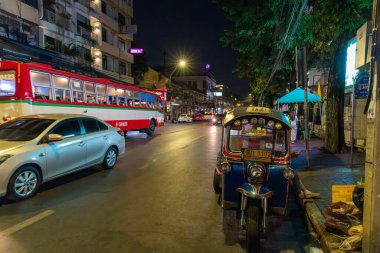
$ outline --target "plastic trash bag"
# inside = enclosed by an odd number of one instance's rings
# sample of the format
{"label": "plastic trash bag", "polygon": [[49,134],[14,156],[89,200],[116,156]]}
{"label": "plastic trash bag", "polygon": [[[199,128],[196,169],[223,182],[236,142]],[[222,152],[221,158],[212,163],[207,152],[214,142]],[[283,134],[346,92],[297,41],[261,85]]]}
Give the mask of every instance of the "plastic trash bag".
{"label": "plastic trash bag", "polygon": [[361,247],[362,236],[360,235],[355,235],[347,238],[342,242],[339,248],[341,250],[355,250]]}

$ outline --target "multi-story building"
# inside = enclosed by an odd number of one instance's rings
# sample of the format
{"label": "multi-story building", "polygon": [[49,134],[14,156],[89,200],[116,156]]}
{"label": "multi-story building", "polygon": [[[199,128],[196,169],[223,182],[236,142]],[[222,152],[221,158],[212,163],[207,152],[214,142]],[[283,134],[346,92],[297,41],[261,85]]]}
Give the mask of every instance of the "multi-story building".
{"label": "multi-story building", "polygon": [[214,92],[216,85],[216,80],[214,76],[209,72],[204,72],[200,73],[193,73],[185,75],[174,76],[172,79],[177,82],[179,82],[187,85],[188,88],[201,92],[204,94],[203,100],[201,104],[205,109],[205,111],[210,112],[214,112],[215,108],[214,99]]}
{"label": "multi-story building", "polygon": [[[132,85],[134,81],[131,75],[131,66],[134,60],[129,51],[134,35],[125,33],[130,30],[133,13],[133,0],[12,0],[0,0],[0,40],[8,42],[9,50],[2,45],[3,50],[2,55],[13,52],[13,46],[19,44],[17,51],[31,58],[50,63],[56,61],[61,64],[91,68],[103,73],[107,76]],[[50,56],[51,62],[47,60]]]}

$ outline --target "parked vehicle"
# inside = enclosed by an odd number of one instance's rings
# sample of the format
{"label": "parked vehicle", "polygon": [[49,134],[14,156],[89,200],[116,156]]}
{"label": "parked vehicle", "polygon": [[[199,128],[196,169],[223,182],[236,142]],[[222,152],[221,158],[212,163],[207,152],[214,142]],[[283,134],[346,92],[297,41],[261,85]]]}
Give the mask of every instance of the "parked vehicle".
{"label": "parked vehicle", "polygon": [[259,248],[259,237],[266,232],[266,221],[268,211],[284,215],[287,206],[289,185],[294,176],[294,172],[290,166],[291,157],[290,150],[290,123],[286,116],[280,112],[268,108],[251,106],[236,109],[226,114],[223,125],[221,149],[218,155],[213,184],[215,192],[221,194],[221,202],[224,209],[235,208],[241,225],[245,231],[248,252],[256,252]]}
{"label": "parked vehicle", "polygon": [[212,120],[214,116],[212,113],[205,113],[204,116],[204,120],[207,121],[212,121]]}
{"label": "parked vehicle", "polygon": [[178,119],[178,123],[187,123],[185,122],[189,123],[193,121],[192,117],[189,115],[185,114],[181,114]]}
{"label": "parked vehicle", "polygon": [[99,119],[90,116],[62,114],[43,114],[20,117],[0,125],[0,197],[5,196],[9,199],[15,201],[27,199],[35,195],[40,185],[45,182],[82,169],[101,164],[105,169],[111,169],[117,164],[117,158],[125,153],[125,141],[123,131],[111,126]]}
{"label": "parked vehicle", "polygon": [[198,115],[195,115],[193,121],[204,121],[204,115],[200,114],[196,114]]}
{"label": "parked vehicle", "polygon": [[215,125],[222,125],[224,116],[226,115],[224,114],[215,114],[212,120],[212,124]]}

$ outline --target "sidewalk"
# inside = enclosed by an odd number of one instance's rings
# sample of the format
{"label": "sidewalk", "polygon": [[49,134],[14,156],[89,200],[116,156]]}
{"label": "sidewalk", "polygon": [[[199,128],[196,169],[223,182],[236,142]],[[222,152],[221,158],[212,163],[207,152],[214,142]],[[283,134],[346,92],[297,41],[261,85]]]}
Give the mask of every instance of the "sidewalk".
{"label": "sidewalk", "polygon": [[311,139],[310,144],[310,169],[306,169],[305,146],[305,142],[297,140],[296,144],[292,144],[291,151],[300,151],[300,156],[292,160],[292,167],[299,175],[300,179],[307,189],[313,192],[317,192],[321,194],[320,198],[316,199],[312,202],[305,202],[304,206],[308,216],[320,239],[323,249],[327,252],[341,252],[335,250],[339,245],[341,240],[337,237],[325,231],[324,221],[325,210],[331,203],[331,189],[332,185],[347,184],[356,184],[364,174],[365,156],[365,152],[354,152],[353,168],[349,168],[350,158],[350,153],[332,154],[326,154],[320,148],[324,146],[322,140],[318,139]]}

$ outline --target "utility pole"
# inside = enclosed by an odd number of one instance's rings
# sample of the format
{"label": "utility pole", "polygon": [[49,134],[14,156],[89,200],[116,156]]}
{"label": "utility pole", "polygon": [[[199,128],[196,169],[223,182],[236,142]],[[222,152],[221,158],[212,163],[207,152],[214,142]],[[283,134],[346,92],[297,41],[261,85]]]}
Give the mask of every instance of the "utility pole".
{"label": "utility pole", "polygon": [[308,95],[307,97],[308,89],[307,91],[308,85],[307,65],[306,50],[306,46],[304,43],[302,53],[302,61],[303,59],[302,66],[302,70],[304,89],[304,116],[305,128],[304,126],[305,135],[304,133],[305,138],[306,152],[306,157],[307,167],[309,170],[310,166],[309,147],[309,125],[308,127],[309,121],[308,100]]}
{"label": "utility pole", "polygon": [[380,252],[380,195],[380,109],[380,97],[378,93],[380,85],[379,82],[380,67],[379,69],[380,59],[379,55],[380,49],[379,22],[380,16],[380,0],[373,0],[372,25],[373,25],[372,40],[370,78],[368,98],[369,106],[366,106],[367,120],[366,151],[365,177],[364,200],[363,229],[363,234],[362,251],[367,253],[376,253]]}

